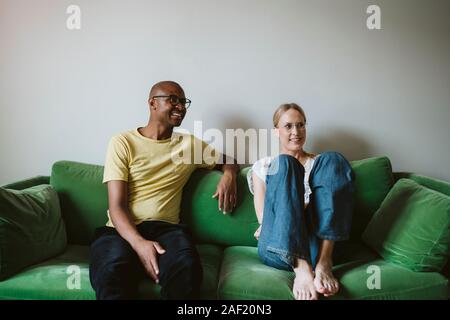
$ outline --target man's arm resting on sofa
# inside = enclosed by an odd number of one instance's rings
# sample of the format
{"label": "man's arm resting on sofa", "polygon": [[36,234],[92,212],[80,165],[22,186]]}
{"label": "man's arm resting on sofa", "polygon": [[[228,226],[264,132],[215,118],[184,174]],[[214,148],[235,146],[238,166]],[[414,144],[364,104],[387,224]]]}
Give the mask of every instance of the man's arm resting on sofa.
{"label": "man's arm resting on sofa", "polygon": [[135,250],[148,273],[155,281],[157,283],[159,282],[158,277],[159,271],[157,259],[157,254],[163,254],[165,251],[158,242],[146,240],[139,234],[132,216],[128,208],[128,189],[127,182],[115,180],[108,182],[108,193],[109,213],[113,224],[117,231],[131,246]]}
{"label": "man's arm resting on sofa", "polygon": [[240,168],[235,159],[232,159],[232,161],[227,160],[226,156],[224,154],[223,159],[223,164],[216,165],[215,169],[223,171],[223,175],[217,186],[216,192],[214,193],[213,197],[218,199],[218,206],[219,210],[223,209],[223,213],[225,214],[232,211],[233,208],[236,207],[237,201],[237,173],[239,172]]}

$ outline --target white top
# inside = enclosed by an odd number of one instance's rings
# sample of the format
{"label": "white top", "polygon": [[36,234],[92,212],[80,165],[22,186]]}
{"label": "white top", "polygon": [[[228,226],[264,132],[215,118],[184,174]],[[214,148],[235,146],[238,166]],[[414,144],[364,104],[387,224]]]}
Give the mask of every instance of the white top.
{"label": "white top", "polygon": [[[252,173],[254,172],[256,176],[262,180],[265,184],[270,163],[273,161],[274,157],[265,157],[255,162],[247,174],[247,179],[249,188],[251,193],[254,194],[253,182]],[[304,166],[305,171],[304,180],[304,187],[305,191],[304,198],[305,208],[309,202],[309,197],[312,192],[309,185],[309,177],[315,160],[318,156],[312,158],[308,158]]]}

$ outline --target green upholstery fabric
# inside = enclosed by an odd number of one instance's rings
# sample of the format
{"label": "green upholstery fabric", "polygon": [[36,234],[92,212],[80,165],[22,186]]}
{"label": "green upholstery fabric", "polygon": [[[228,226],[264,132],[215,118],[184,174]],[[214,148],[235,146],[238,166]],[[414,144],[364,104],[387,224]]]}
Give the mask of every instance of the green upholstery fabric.
{"label": "green upholstery fabric", "polygon": [[[334,270],[335,275],[340,279],[341,285],[339,293],[330,299],[446,299],[447,295],[448,280],[438,273],[420,273],[411,271],[380,259],[372,252],[364,246],[355,244],[348,244],[348,247],[344,249],[345,255],[336,260]],[[257,249],[252,247],[235,246],[225,249],[219,284],[219,299],[274,299],[283,300],[294,299],[291,290],[295,273],[276,269],[263,265],[260,261],[257,253]],[[380,289],[368,289],[367,282],[372,273],[367,273],[370,266],[376,266],[380,268]]]}
{"label": "green upholstery fabric", "polygon": [[[89,247],[85,246],[75,246],[69,245],[64,253],[54,258],[28,268],[21,273],[0,283],[0,299],[46,299],[50,300],[63,299],[95,299],[95,294],[90,284],[88,267]],[[80,268],[80,289],[69,290],[67,285],[70,275],[67,271],[70,266],[76,266]]]}
{"label": "green upholstery fabric", "polygon": [[[424,186],[428,188],[450,196],[450,183],[445,181],[413,173],[398,172],[393,174],[396,180],[403,178],[411,179]],[[449,259],[441,272],[448,278],[450,277],[450,259]]]}
{"label": "green upholstery fabric", "polygon": [[18,191],[10,189],[0,188],[0,280],[4,279],[13,275],[20,271],[25,267],[47,259],[61,253],[65,249],[67,242],[65,227],[61,215],[60,207],[57,192],[49,185],[39,185]]}
{"label": "green upholstery fabric", "polygon": [[[233,246],[225,249],[220,277],[219,288],[219,297],[223,299],[270,299],[283,300],[294,299],[291,289],[294,278],[294,273],[282,270],[278,270],[262,264],[257,253],[257,248],[242,246]],[[340,243],[339,253],[334,260],[336,265],[348,265],[349,263],[360,264],[377,258],[376,254],[369,249],[361,245],[348,242]]]}
{"label": "green upholstery fabric", "polygon": [[262,264],[257,253],[257,248],[245,246],[233,246],[225,249],[220,275],[219,284],[218,295],[220,299],[271,299],[282,300],[293,299],[290,289],[294,278],[293,272],[278,270]]}
{"label": "green upholstery fabric", "polygon": [[49,184],[49,177],[47,176],[38,176],[28,179],[21,180],[10,184],[4,185],[3,188],[11,189],[16,190],[22,190],[31,187],[43,184]]}
{"label": "green upholstery fabric", "polygon": [[421,185],[444,194],[448,196],[450,196],[450,183],[445,181],[413,173],[394,173],[396,180],[403,178],[409,179],[414,181],[420,184]]}
{"label": "green upholstery fabric", "polygon": [[[204,270],[204,283],[201,298],[243,299],[292,299],[291,288],[294,273],[274,269],[263,265],[259,259],[253,234],[258,226],[253,206],[253,198],[248,189],[246,179],[247,168],[241,171],[238,180],[238,207],[232,214],[224,215],[217,209],[217,200],[211,197],[221,176],[221,172],[202,170],[196,171],[184,189],[182,205],[182,221],[190,224],[198,243],[205,243],[198,246]],[[90,285],[88,274],[88,245],[94,229],[106,223],[107,189],[101,182],[104,167],[62,160],[53,165],[51,181],[60,197],[63,214],[69,234],[69,242],[85,246],[70,245],[64,254],[39,264],[29,267],[22,272],[0,283],[0,299],[94,299],[95,295]],[[356,178],[356,203],[352,234],[353,243],[344,243],[335,260],[334,272],[342,283],[340,293],[332,299],[449,299],[448,279],[437,272],[420,273],[412,271],[382,259],[371,249],[361,244],[360,236],[392,186],[393,180],[389,159],[380,157],[351,162]],[[450,194],[450,183],[414,174],[408,174],[408,178],[446,194]],[[68,290],[67,285],[67,268],[72,265],[80,266],[81,273],[81,290]],[[373,264],[381,269],[381,289],[368,290],[367,279],[372,275],[366,272]],[[154,299],[159,297],[159,286],[143,280],[140,285],[140,297]],[[8,185],[12,189],[21,189],[48,182],[48,177],[37,177]],[[223,252],[222,246],[213,245],[220,244],[226,247]]]}
{"label": "green upholstery fabric", "polygon": [[450,197],[439,192],[427,188],[409,179],[400,179],[393,187],[367,227],[363,235],[364,242],[376,250],[385,260],[393,262],[415,271],[441,271],[449,257],[450,231],[449,227],[450,219]]}
{"label": "green upholstery fabric", "polygon": [[390,160],[386,157],[376,157],[350,162],[355,175],[355,193],[354,197],[355,201],[355,207],[352,222],[351,233],[350,237],[352,241],[359,241],[362,233],[375,212],[379,207],[392,186],[394,182]]}
{"label": "green upholstery fabric", "polygon": [[211,243],[223,245],[241,245],[256,246],[257,242],[253,235],[259,225],[256,216],[253,205],[253,198],[248,188],[246,177],[247,169],[241,170],[238,176],[238,201],[236,209],[231,213],[224,215],[218,208],[218,201],[212,197],[216,190],[216,186],[222,175],[219,171],[198,170],[193,173],[187,185],[185,186],[183,194],[181,220],[190,225],[197,240],[202,243]]}
{"label": "green upholstery fabric", "polygon": [[103,166],[67,161],[60,161],[53,164],[50,182],[58,193],[60,200],[62,213],[66,224],[68,240],[69,244],[89,245],[95,229],[106,224],[108,203],[107,190],[106,185],[102,184],[103,170]]}
{"label": "green upholstery fabric", "polygon": [[[184,190],[181,208],[181,221],[191,225],[194,236],[201,243],[211,243],[225,245],[239,244],[256,246],[256,241],[253,235],[258,226],[257,220],[253,206],[253,199],[247,187],[246,174],[246,168],[238,176],[238,188],[239,192],[237,208],[230,214],[224,215],[218,208],[218,200],[211,198],[222,175],[220,171],[198,170],[193,173]],[[95,228],[104,225],[107,219],[106,213],[107,207],[107,187],[102,184],[103,166],[66,161],[58,161],[53,166],[50,182],[58,192],[64,219],[66,223],[69,243],[85,245],[89,244]]]}
{"label": "green upholstery fabric", "polygon": [[[225,215],[217,208],[217,200],[212,198],[222,173],[218,171],[198,170],[194,172],[184,189],[181,214],[181,220],[191,225],[196,239],[202,243],[212,243],[224,245],[243,245],[256,246],[256,241],[253,236],[258,224],[253,205],[253,197],[248,189],[246,175],[249,168],[244,168],[238,176],[238,207],[230,214]],[[78,244],[88,244],[95,228],[106,223],[107,197],[107,187],[101,183],[104,167],[68,161],[59,161],[54,164],[50,181],[60,195],[61,208],[66,222],[69,243]],[[373,214],[378,208],[393,183],[393,178],[389,159],[385,157],[377,157],[351,162],[356,177],[355,210],[352,226],[352,238],[359,242],[360,236]]]}
{"label": "green upholstery fabric", "polygon": [[[345,265],[337,265],[334,269],[334,273],[341,283],[341,290],[333,299],[365,299],[388,300],[414,300],[437,299],[448,299],[448,279],[436,272],[425,273],[412,271],[382,259],[376,259],[363,263],[352,262]],[[369,289],[367,283],[373,273],[368,271],[374,266],[379,267],[380,281],[380,289],[375,288]]]}
{"label": "green upholstery fabric", "polygon": [[[27,269],[23,272],[4,281],[0,282],[0,299],[34,299],[63,300],[68,299],[72,300],[79,299],[86,300],[95,299],[95,293],[91,286],[89,278],[89,246],[70,245],[64,254]],[[216,297],[218,278],[222,256],[222,248],[211,245],[200,245],[197,247],[200,254],[204,271],[204,278],[201,293],[203,299],[215,299]],[[149,280],[142,280],[139,286],[140,299],[155,299],[159,298],[160,287]],[[72,283],[70,278],[74,273],[68,269],[71,265],[79,267],[80,273],[80,284],[79,288],[69,289],[68,282]]]}

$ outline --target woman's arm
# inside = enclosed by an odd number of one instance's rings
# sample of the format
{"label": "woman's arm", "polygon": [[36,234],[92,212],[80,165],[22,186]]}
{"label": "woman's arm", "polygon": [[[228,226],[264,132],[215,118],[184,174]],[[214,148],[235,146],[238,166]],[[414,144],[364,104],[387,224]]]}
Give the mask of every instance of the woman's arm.
{"label": "woman's arm", "polygon": [[265,183],[266,182],[262,181],[253,171],[252,176],[254,196],[254,205],[257,217],[259,224],[262,224],[263,216],[264,203],[266,187],[265,188]]}
{"label": "woman's arm", "polygon": [[259,239],[263,217],[264,202],[265,194],[265,182],[260,179],[253,171],[252,174],[253,187],[254,195],[254,202],[255,210],[257,217],[258,221],[260,225],[256,231],[255,231],[254,235],[256,239]]}

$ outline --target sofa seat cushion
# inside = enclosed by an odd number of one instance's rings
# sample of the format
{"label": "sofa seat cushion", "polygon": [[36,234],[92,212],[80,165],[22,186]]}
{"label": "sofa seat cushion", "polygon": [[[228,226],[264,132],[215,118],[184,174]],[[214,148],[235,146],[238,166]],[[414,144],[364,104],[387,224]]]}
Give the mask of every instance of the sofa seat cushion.
{"label": "sofa seat cushion", "polygon": [[[375,259],[364,263],[351,262],[346,264],[338,265],[334,268],[334,273],[341,283],[341,291],[332,299],[356,299],[379,300],[416,300],[439,299],[447,299],[448,295],[448,279],[441,274],[436,272],[415,272],[403,267],[381,259]],[[379,281],[377,284],[375,277],[379,275]]]}
{"label": "sofa seat cushion", "polygon": [[[64,253],[54,258],[39,264],[34,265],[26,269],[20,273],[4,281],[0,282],[0,299],[91,299],[95,299],[95,294],[90,284],[88,259],[89,255],[89,247],[85,246],[75,246],[69,245]],[[70,290],[67,286],[68,282],[73,283],[69,277],[79,271],[80,276],[79,289],[74,289]],[[70,269],[69,266],[74,266],[79,270]]]}
{"label": "sofa seat cushion", "polygon": [[[88,300],[95,299],[95,293],[90,283],[89,276],[89,246],[69,245],[64,253],[54,258],[33,266],[14,276],[4,281],[0,282],[0,299],[38,299],[59,300],[66,299],[73,300],[77,299]],[[212,245],[200,245],[197,247],[200,254],[202,262],[204,277],[201,293],[203,299],[216,299],[217,285],[220,267],[223,251],[220,247]],[[143,299],[155,299],[159,298],[160,286],[155,284],[150,279],[141,281],[139,288],[139,296]],[[79,272],[81,280],[77,283],[74,276]]]}
{"label": "sofa seat cushion", "polygon": [[[334,271],[341,283],[340,292],[332,299],[446,299],[448,280],[439,273],[418,273],[381,260],[373,251],[361,244],[353,243],[347,243],[342,245],[335,259]],[[274,299],[285,300],[294,298],[291,291],[295,273],[269,267],[263,264],[258,257],[257,248],[240,246],[225,248],[219,283],[218,293],[219,299]],[[381,289],[368,289],[367,282],[372,273],[367,273],[368,268],[373,265],[378,266],[381,274]]]}
{"label": "sofa seat cushion", "polygon": [[233,246],[225,249],[219,281],[218,292],[219,299],[249,299],[268,300],[275,299],[282,300],[293,299],[290,289],[290,287],[294,278],[293,273],[272,268],[262,264],[258,256],[256,247],[242,246]]}

